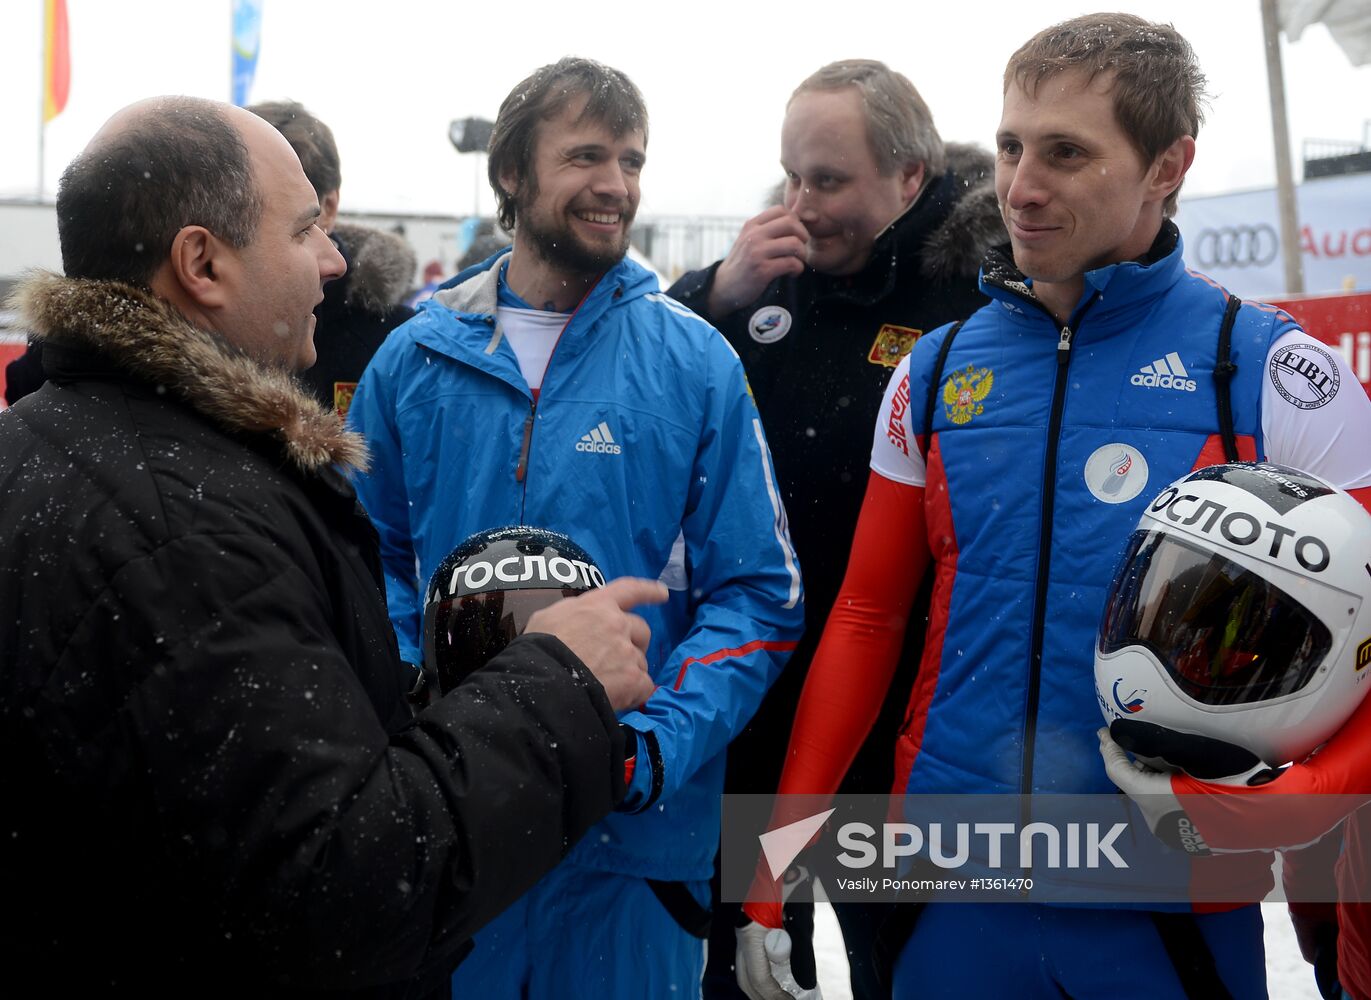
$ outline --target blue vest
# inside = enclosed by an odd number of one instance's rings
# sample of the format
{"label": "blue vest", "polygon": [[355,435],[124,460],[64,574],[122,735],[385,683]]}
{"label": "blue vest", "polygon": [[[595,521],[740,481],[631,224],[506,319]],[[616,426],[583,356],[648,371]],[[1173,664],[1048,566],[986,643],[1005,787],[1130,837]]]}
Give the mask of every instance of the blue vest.
{"label": "blue vest", "polygon": [[[1097,752],[1095,732],[1103,722],[1094,692],[1093,655],[1096,632],[1117,561],[1147,502],[1195,467],[1223,461],[1213,374],[1227,293],[1212,281],[1184,268],[1179,240],[1172,252],[1148,264],[1126,262],[1088,272],[1082,298],[1065,329],[1033,298],[1021,276],[1004,266],[983,271],[982,288],[993,300],[965,322],[953,341],[937,387],[928,386],[947,327],[922,338],[910,356],[914,432],[927,440],[921,401],[935,393],[925,501],[936,580],[927,646],[897,749],[897,779],[909,792],[1113,792]],[[1231,411],[1243,458],[1264,457],[1259,408],[1264,361],[1273,340],[1294,326],[1290,317],[1268,306],[1244,303],[1232,331]]]}

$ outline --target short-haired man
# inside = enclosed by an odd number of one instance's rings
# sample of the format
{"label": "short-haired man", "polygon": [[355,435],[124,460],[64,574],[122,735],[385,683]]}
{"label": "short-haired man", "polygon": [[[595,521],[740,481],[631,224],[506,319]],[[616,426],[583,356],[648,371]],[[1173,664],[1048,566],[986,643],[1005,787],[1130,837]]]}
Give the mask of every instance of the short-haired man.
{"label": "short-haired man", "polygon": [[[1234,452],[1298,467],[1349,489],[1371,487],[1371,403],[1339,359],[1274,308],[1238,303],[1212,281],[1185,269],[1178,229],[1168,220],[1195,150],[1204,82],[1190,47],[1174,29],[1123,13],[1076,18],[1035,35],[1008,62],[995,182],[1011,245],[987,255],[980,284],[993,301],[956,329],[942,328],[921,339],[894,374],[875,427],[871,477],[841,595],[810,670],[781,787],[783,792],[831,793],[896,660],[902,620],[930,558],[936,567],[929,636],[896,752],[897,789],[913,793],[1112,793],[1097,751],[1099,716],[1093,681],[1094,638],[1113,568],[1145,504],[1167,483]],[[1022,904],[933,904],[924,907],[894,966],[895,996],[1135,997],[1265,996],[1261,917],[1256,905],[1200,914]],[[751,963],[758,995],[777,995],[763,956]],[[763,925],[780,926],[775,903],[747,903],[744,908]],[[849,664],[863,663],[865,682],[854,684]],[[1220,344],[1230,327],[1227,363]]]}
{"label": "short-haired man", "polygon": [[[414,278],[416,254],[400,236],[352,223],[338,223],[341,176],[340,158],[331,129],[296,101],[273,101],[251,105],[247,109],[275,126],[291,144],[319,200],[321,210],[317,225],[333,242],[348,265],[345,275],[326,284],[323,301],[315,308],[315,362],[297,377],[315,397],[344,418],[362,371],[390,330],[414,314],[404,302]],[[40,346],[35,342],[7,368],[6,397],[11,404],[43,383]]]}
{"label": "short-haired man", "polygon": [[287,100],[257,103],[246,108],[276,127],[292,146],[319,200],[321,211],[317,225],[329,236],[348,265],[345,275],[325,286],[324,299],[316,309],[315,364],[300,374],[301,381],[319,400],[345,418],[361,374],[389,332],[414,314],[404,302],[414,280],[417,261],[413,250],[400,236],[352,223],[338,222],[341,181],[340,159],[332,130],[299,103]]}
{"label": "short-haired man", "polygon": [[66,992],[138,996],[413,995],[445,985],[472,932],[522,892],[623,796],[624,741],[613,714],[648,697],[645,623],[619,606],[665,597],[659,583],[632,579],[553,606],[504,652],[414,720],[407,709],[404,675],[383,602],[375,536],[340,471],[365,461],[363,444],[290,377],[312,360],[313,308],[345,263],[317,225],[321,207],[288,142],[265,121],[241,109],[193,98],[155,98],[117,112],[63,174],[56,203],[65,277],[38,276],[18,292],[19,312],[44,341],[48,384],[0,415],[0,716],[0,796],[6,816],[0,850],[5,947]]}
{"label": "short-haired man", "polygon": [[[773,451],[779,484],[806,577],[807,631],[784,674],[744,733],[730,746],[727,791],[759,794],[775,790],[803,679],[841,582],[867,476],[870,432],[890,373],[924,332],[969,315],[986,301],[975,281],[983,253],[1005,238],[995,199],[990,154],[971,146],[944,144],[924,101],[908,78],[875,60],[845,60],[824,66],[800,83],[789,100],[781,132],[781,163],[786,175],[780,202],[747,222],[727,257],[707,269],[683,276],[668,292],[722,330],[743,360]],[[899,699],[892,699],[846,781],[851,790],[887,789],[892,776],[888,748],[899,722]],[[876,995],[869,959],[874,908],[841,902],[835,906],[844,931],[855,994]],[[716,912],[706,995],[738,995],[733,980],[735,904]],[[909,634],[896,681],[896,690],[907,690],[916,666],[923,631],[919,620]],[[813,970],[797,957],[796,977],[806,985]],[[796,955],[806,953],[801,923]]]}
{"label": "short-haired man", "polygon": [[659,686],[643,707],[621,718],[639,748],[623,806],[577,846],[565,863],[484,931],[453,981],[459,996],[605,997],[688,996],[699,990],[709,878],[718,837],[725,747],[751,716],[799,635],[803,613],[798,571],[759,418],[736,356],[715,329],[658,291],[655,276],[625,257],[646,155],[647,115],[640,93],[623,73],[585,59],[568,58],[538,70],[515,87],[500,107],[489,149],[489,176],[514,246],[448,281],[378,352],[359,387],[349,418],[373,446],[374,463],[357,487],[381,535],[391,612],[403,655],[417,663],[422,582],[455,543],[475,531],[521,521],[565,532],[585,546],[608,578],[624,573],[661,579],[671,591],[665,606],[644,612],[654,629],[648,664]]}

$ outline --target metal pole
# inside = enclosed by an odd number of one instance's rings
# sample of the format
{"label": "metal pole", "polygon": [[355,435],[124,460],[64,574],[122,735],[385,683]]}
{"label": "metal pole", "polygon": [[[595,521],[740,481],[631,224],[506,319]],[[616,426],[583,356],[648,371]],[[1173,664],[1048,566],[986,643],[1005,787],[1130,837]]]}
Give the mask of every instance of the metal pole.
{"label": "metal pole", "polygon": [[1276,0],[1261,0],[1261,6],[1277,177],[1277,188],[1286,294],[1300,294],[1304,292],[1303,268],[1298,239],[1298,218],[1290,156],[1290,148]]}

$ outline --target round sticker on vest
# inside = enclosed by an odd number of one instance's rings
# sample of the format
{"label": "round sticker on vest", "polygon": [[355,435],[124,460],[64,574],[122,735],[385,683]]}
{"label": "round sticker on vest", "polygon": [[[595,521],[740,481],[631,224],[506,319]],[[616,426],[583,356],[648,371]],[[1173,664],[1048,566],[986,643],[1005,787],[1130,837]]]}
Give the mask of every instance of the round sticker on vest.
{"label": "round sticker on vest", "polygon": [[1283,399],[1301,409],[1313,409],[1323,407],[1335,397],[1339,389],[1340,377],[1337,363],[1328,352],[1312,344],[1300,343],[1277,351],[1270,360],[1269,371],[1272,384]]}
{"label": "round sticker on vest", "polygon": [[1147,462],[1139,450],[1130,445],[1119,443],[1109,443],[1095,450],[1085,464],[1084,476],[1088,489],[1095,498],[1109,504],[1125,503],[1137,497],[1145,489],[1149,473]]}
{"label": "round sticker on vest", "polygon": [[772,305],[763,307],[755,312],[749,320],[747,328],[752,339],[758,343],[767,344],[778,341],[788,333],[792,324],[791,314],[784,307]]}

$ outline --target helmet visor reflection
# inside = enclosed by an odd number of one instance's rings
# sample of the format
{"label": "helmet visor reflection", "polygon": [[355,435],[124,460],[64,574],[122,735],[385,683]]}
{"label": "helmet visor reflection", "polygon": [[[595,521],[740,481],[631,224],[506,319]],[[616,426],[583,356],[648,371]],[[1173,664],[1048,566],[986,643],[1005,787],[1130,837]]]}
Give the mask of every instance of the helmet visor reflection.
{"label": "helmet visor reflection", "polygon": [[1328,628],[1299,602],[1268,581],[1215,552],[1203,550],[1173,536],[1153,531],[1134,532],[1105,612],[1100,639],[1101,652],[1110,653],[1135,644],[1149,648],[1185,694],[1203,705],[1249,704],[1278,698],[1304,689],[1327,654],[1333,641]]}
{"label": "helmet visor reflection", "polygon": [[437,672],[440,692],[445,694],[475,670],[483,666],[517,636],[524,632],[533,613],[563,598],[577,595],[580,590],[566,588],[494,591],[441,600],[427,606],[424,622],[424,655],[426,665]]}

